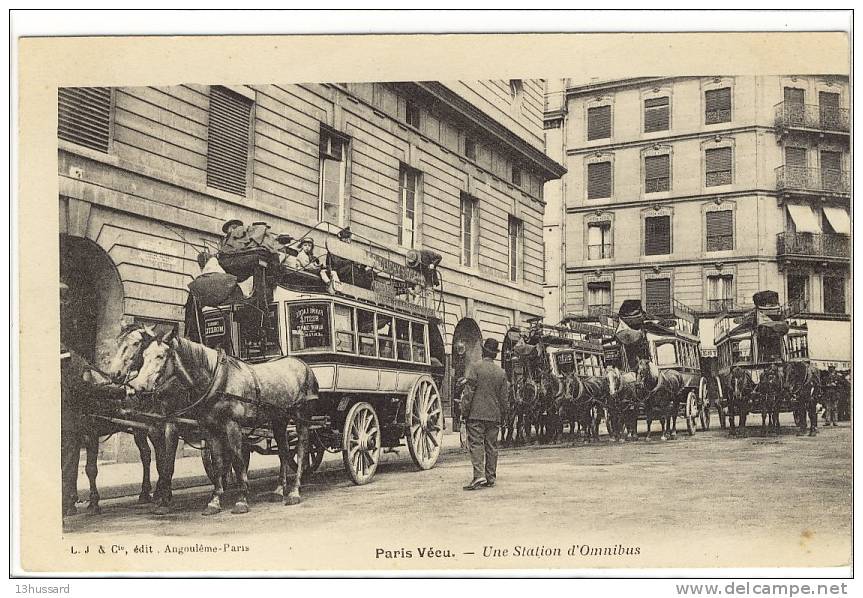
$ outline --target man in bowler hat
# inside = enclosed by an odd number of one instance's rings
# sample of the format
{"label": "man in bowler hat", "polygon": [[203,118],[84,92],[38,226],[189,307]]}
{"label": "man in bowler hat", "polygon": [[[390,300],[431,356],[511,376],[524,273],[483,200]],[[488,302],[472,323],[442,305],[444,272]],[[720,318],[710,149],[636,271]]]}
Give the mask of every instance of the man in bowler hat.
{"label": "man in bowler hat", "polygon": [[482,361],[469,366],[465,375],[466,383],[461,404],[462,417],[466,422],[469,450],[473,467],[473,480],[463,489],[468,491],[493,487],[495,483],[498,452],[498,437],[500,424],[506,415],[507,408],[508,384],[504,370],[494,362],[498,349],[498,341],[494,339],[486,339],[482,346]]}

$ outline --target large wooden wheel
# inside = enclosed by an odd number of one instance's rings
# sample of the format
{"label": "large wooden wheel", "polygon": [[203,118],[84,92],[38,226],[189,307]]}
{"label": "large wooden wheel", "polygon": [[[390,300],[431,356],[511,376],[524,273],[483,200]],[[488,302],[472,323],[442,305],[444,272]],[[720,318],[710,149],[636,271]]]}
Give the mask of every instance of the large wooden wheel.
{"label": "large wooden wheel", "polygon": [[701,377],[699,385],[699,421],[701,430],[704,431],[709,430],[710,424],[710,408],[707,384],[706,378]]}
{"label": "large wooden wheel", "polygon": [[372,405],[366,402],[358,402],[349,409],[344,425],[342,453],[344,465],[353,482],[359,486],[370,482],[374,475],[378,466],[381,452],[381,432],[378,417]]}
{"label": "large wooden wheel", "polygon": [[694,435],[696,427],[695,421],[697,414],[697,398],[694,391],[691,390],[687,392],[685,407],[685,418],[687,431],[690,436]]}
{"label": "large wooden wheel", "polygon": [[429,470],[435,465],[440,453],[443,434],[443,414],[440,394],[436,385],[431,377],[423,376],[416,381],[407,397],[406,409],[407,441],[408,450],[415,464],[422,470]]}
{"label": "large wooden wheel", "polygon": [[[320,443],[315,433],[309,433],[309,445],[304,464],[303,473],[304,478],[314,473],[320,466],[324,457],[325,449]],[[298,436],[294,433],[289,433],[289,446],[288,451],[289,455],[288,464],[292,471],[296,473],[297,469],[297,452]]]}

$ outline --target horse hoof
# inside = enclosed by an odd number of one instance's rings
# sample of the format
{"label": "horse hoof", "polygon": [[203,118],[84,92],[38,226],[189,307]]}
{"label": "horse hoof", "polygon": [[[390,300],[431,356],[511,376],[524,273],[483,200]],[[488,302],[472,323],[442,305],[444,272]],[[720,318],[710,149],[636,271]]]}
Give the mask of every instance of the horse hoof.
{"label": "horse hoof", "polygon": [[247,503],[243,502],[237,502],[230,512],[233,514],[244,514],[249,512],[249,508]]}
{"label": "horse hoof", "polygon": [[90,505],[87,507],[87,511],[88,515],[99,515],[103,512],[102,511],[101,507],[98,505]]}
{"label": "horse hoof", "polygon": [[162,516],[170,514],[170,507],[166,505],[157,505],[151,512],[153,515]]}
{"label": "horse hoof", "polygon": [[202,515],[205,516],[210,516],[215,515],[221,512],[221,508],[209,505],[203,510]]}
{"label": "horse hoof", "polygon": [[153,500],[152,496],[148,493],[147,492],[143,492],[139,494],[138,499],[138,504],[150,504],[154,501]]}
{"label": "horse hoof", "polygon": [[285,498],[284,503],[287,506],[292,506],[300,504],[301,500],[299,496],[290,495]]}

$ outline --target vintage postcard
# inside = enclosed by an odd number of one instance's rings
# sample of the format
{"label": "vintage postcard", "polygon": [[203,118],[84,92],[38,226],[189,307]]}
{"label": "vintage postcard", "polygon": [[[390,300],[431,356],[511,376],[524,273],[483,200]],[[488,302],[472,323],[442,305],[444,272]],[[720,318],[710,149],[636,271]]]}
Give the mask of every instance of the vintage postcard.
{"label": "vintage postcard", "polygon": [[280,575],[419,572],[481,575],[504,570],[602,575],[627,570],[818,567],[849,575],[852,550],[851,312],[851,32],[30,38],[18,39],[20,396],[16,398],[17,482],[12,488],[20,574],[254,573]]}

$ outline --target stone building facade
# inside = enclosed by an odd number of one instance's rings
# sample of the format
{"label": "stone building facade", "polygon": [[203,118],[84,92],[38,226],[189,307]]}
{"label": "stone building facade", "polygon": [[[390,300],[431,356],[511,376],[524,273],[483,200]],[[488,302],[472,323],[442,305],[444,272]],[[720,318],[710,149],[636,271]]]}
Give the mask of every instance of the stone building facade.
{"label": "stone building facade", "polygon": [[568,79],[548,82],[545,123],[548,155],[566,165],[567,175],[547,184],[545,228],[549,270],[546,279],[546,318],[583,317],[615,311],[625,299],[641,299],[650,310],[661,311],[676,299],[699,314],[703,357],[713,356],[713,318],[721,311],[751,308],[752,294],[765,288],[777,291],[808,324],[811,356],[821,363],[850,364],[850,174],[849,77],[802,74],[798,76],[701,76],[662,78],[648,77],[578,84]]}

